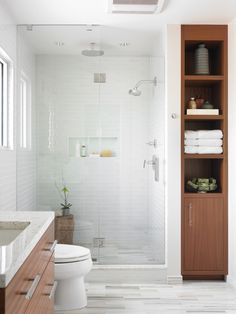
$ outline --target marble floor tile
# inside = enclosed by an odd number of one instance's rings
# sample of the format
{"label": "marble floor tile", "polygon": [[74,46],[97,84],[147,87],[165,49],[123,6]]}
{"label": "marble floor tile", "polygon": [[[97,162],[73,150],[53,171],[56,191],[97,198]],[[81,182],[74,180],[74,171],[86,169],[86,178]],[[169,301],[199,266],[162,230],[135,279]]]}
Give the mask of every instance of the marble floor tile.
{"label": "marble floor tile", "polygon": [[228,284],[224,282],[187,282],[178,285],[158,284],[137,285],[97,284],[87,284],[88,306],[81,310],[62,312],[55,312],[62,314],[172,314],[203,313],[217,314],[221,313],[232,314],[236,314],[236,290]]}

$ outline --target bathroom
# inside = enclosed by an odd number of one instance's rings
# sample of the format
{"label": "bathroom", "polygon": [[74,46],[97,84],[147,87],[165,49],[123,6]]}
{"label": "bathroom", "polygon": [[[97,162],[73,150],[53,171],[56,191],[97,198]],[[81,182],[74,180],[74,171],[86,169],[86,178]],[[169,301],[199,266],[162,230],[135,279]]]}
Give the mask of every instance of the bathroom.
{"label": "bathroom", "polygon": [[[221,308],[226,293],[235,294],[235,272],[234,183],[235,164],[234,135],[235,130],[234,113],[236,71],[234,64],[236,23],[233,15],[235,3],[231,0],[222,18],[222,6],[218,2],[216,12],[210,13],[214,0],[201,1],[200,7],[205,10],[203,15],[196,14],[198,5],[196,0],[191,4],[185,0],[180,0],[187,12],[183,12],[173,1],[153,1],[133,7],[136,11],[125,12],[120,0],[102,0],[100,6],[93,0],[83,4],[70,0],[70,4],[50,5],[45,2],[22,0],[16,5],[13,0],[0,0],[0,84],[1,89],[0,157],[0,313],[33,313],[36,304],[40,304],[40,288],[46,281],[47,312],[101,314],[142,313],[204,311],[212,300],[208,295],[205,301],[199,297],[208,288],[219,301],[212,310],[230,313],[231,308]],[[216,269],[211,264],[208,270],[185,269],[186,238],[183,223],[191,227],[196,220],[194,209],[199,204],[207,209],[213,206],[221,216],[219,221],[210,214],[210,227],[220,226],[210,239],[221,244],[215,249],[218,261],[224,256],[224,263]],[[200,129],[222,129],[225,137],[222,141],[224,146],[219,154],[200,156],[194,153],[187,155],[183,143],[185,127],[192,131]],[[204,40],[214,62],[223,63],[215,66],[217,72],[204,76],[183,72],[183,64],[191,63],[193,50],[200,46]],[[188,117],[185,108],[193,96],[200,96],[199,90],[217,103],[218,116]],[[5,290],[17,287],[20,270],[30,269],[35,264],[23,292],[22,311],[15,312],[14,304],[4,300]],[[199,178],[216,178],[218,186],[215,193],[197,194],[185,192],[185,184],[195,176]],[[77,282],[74,275],[67,287],[67,273],[81,271],[83,262],[85,267]],[[197,230],[195,236],[202,241],[205,234]],[[193,309],[184,298],[184,294],[193,301]],[[232,313],[236,313],[236,303],[232,300]],[[197,243],[189,241],[189,247],[197,248]],[[211,263],[211,256],[206,255],[205,263]],[[153,3],[160,8],[153,13]],[[41,252],[37,251],[42,245],[47,245]],[[194,282],[211,278],[210,282]],[[184,98],[185,91],[193,93]],[[226,256],[229,247],[229,262]],[[91,4],[97,9],[91,11]],[[228,41],[225,33],[227,27]]]}

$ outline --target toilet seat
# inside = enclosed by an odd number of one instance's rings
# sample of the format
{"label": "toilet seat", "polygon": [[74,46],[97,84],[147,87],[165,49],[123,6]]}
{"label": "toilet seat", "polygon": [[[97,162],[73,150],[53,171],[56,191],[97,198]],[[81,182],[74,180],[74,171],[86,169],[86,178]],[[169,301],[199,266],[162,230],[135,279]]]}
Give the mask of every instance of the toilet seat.
{"label": "toilet seat", "polygon": [[90,259],[91,259],[91,257],[90,250],[84,247],[73,245],[61,244],[57,244],[55,250],[55,263],[67,263],[84,261]]}

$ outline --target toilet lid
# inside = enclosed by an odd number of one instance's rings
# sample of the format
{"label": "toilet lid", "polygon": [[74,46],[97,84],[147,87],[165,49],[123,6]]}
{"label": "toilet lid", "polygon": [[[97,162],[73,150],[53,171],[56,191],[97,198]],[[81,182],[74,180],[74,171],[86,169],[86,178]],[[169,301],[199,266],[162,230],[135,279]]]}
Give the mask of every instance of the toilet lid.
{"label": "toilet lid", "polygon": [[62,263],[73,262],[82,261],[91,258],[90,251],[90,250],[84,247],[73,245],[61,244],[57,244],[55,250],[55,263]]}

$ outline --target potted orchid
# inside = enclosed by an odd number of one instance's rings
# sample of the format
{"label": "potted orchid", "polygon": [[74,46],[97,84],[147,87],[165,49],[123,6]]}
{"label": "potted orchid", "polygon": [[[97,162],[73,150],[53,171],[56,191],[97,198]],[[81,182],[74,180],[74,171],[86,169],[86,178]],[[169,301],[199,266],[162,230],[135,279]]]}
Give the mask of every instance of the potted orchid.
{"label": "potted orchid", "polygon": [[63,216],[71,214],[70,213],[70,208],[72,205],[69,201],[68,203],[68,199],[69,189],[65,186],[64,186],[61,191],[63,195],[63,199],[64,199],[63,203],[60,203],[62,207],[62,214]]}
{"label": "potted orchid", "polygon": [[68,196],[70,191],[64,182],[61,189],[55,182],[56,189],[58,190],[60,196],[63,201],[60,203],[62,212],[62,216],[65,216],[70,214],[70,209],[72,205],[68,200]]}

